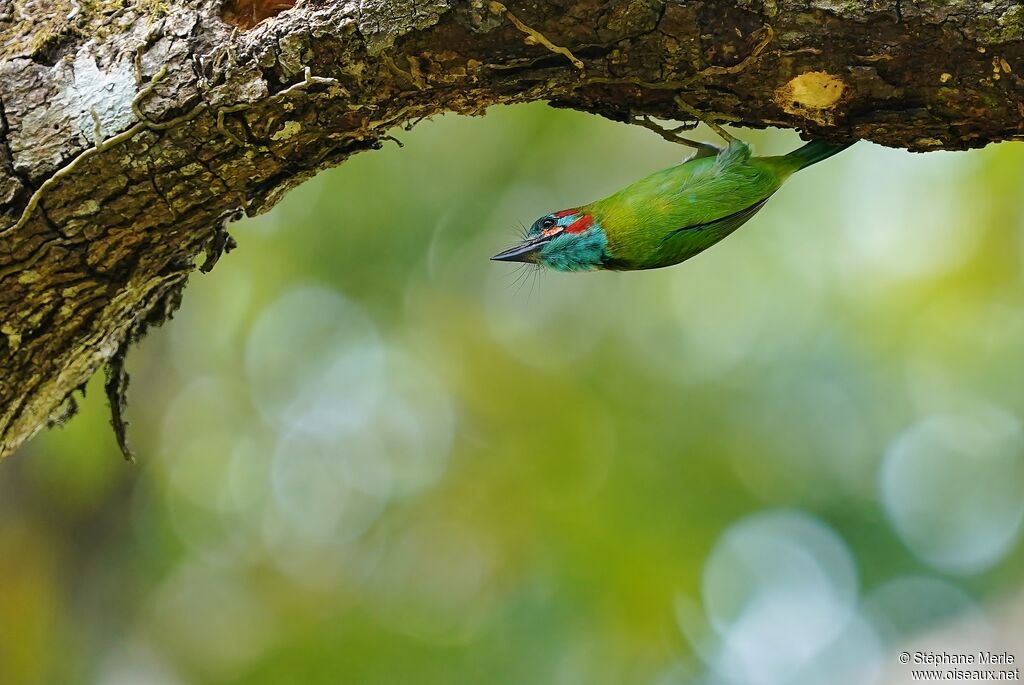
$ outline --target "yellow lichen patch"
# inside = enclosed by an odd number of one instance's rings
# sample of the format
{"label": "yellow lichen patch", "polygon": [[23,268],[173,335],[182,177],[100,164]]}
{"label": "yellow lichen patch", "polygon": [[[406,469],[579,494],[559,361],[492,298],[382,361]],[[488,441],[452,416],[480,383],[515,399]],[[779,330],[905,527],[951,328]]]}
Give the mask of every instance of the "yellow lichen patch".
{"label": "yellow lichen patch", "polygon": [[18,331],[8,326],[0,327],[0,335],[5,335],[9,349],[13,350],[17,350],[20,346],[22,340],[22,336]]}
{"label": "yellow lichen patch", "polygon": [[277,141],[285,140],[289,139],[301,131],[302,127],[301,123],[297,121],[287,121],[281,129],[271,135],[271,139]]}
{"label": "yellow lichen patch", "polygon": [[775,90],[773,97],[774,102],[789,114],[799,115],[824,125],[831,125],[833,121],[832,111],[841,100],[847,88],[842,79],[826,72],[815,71],[805,73],[797,76]]}

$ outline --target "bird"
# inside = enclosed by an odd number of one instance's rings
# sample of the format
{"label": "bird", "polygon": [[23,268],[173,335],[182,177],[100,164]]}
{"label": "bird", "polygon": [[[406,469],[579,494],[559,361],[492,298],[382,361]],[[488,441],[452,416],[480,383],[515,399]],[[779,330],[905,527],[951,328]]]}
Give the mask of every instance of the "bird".
{"label": "bird", "polygon": [[727,142],[724,148],[675,136],[674,140],[696,148],[696,153],[683,163],[650,175],[599,201],[541,216],[528,228],[521,243],[490,258],[495,261],[532,263],[559,272],[573,272],[603,270],[621,271],[655,269],[678,264],[714,245],[752,218],[793,173],[831,157],[854,143],[813,140],[784,156],[753,156],[749,145],[716,125],[712,126]]}

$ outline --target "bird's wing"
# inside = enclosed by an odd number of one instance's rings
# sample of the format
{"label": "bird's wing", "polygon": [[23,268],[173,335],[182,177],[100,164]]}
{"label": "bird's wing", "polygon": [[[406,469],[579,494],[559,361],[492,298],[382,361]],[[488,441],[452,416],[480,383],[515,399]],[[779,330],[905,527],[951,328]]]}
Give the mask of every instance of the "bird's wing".
{"label": "bird's wing", "polygon": [[768,196],[742,209],[725,216],[710,221],[688,225],[672,230],[662,238],[662,243],[669,240],[680,233],[704,230],[715,232],[725,229],[730,232],[744,223],[760,210],[768,201],[772,195]]}

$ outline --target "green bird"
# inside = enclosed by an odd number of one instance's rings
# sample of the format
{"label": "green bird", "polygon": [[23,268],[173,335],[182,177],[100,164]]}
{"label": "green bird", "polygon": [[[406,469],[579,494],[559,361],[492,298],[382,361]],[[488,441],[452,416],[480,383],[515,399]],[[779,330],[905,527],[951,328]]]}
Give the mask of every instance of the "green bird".
{"label": "green bird", "polygon": [[726,237],[756,214],[794,172],[815,164],[849,147],[852,143],[836,144],[815,140],[784,156],[753,157],[748,145],[715,127],[729,141],[725,148],[679,139],[698,150],[694,157],[678,165],[653,174],[599,201],[543,216],[529,228],[522,243],[495,256],[492,260],[534,263],[557,271],[632,270],[659,268],[677,264],[697,254]]}

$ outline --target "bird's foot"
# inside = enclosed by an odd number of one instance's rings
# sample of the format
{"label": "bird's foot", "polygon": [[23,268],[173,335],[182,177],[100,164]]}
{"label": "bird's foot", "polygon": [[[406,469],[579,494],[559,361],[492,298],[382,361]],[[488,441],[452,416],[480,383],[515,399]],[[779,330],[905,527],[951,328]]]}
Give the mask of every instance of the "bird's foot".
{"label": "bird's foot", "polygon": [[674,128],[666,128],[655,122],[647,115],[639,117],[633,117],[631,123],[641,126],[656,133],[667,141],[687,146],[695,149],[695,153],[687,159],[717,156],[721,150],[712,144],[694,140],[678,135],[681,131],[689,131],[696,127],[699,122],[685,123]]}
{"label": "bird's foot", "polygon": [[707,119],[691,105],[684,100],[679,96],[675,96],[675,102],[677,107],[699,121],[704,123],[730,145],[737,141],[737,139],[714,121]]}

